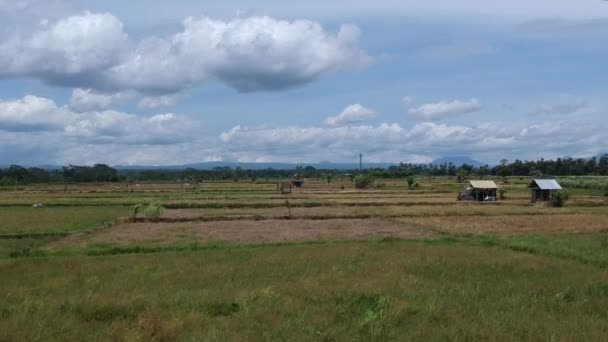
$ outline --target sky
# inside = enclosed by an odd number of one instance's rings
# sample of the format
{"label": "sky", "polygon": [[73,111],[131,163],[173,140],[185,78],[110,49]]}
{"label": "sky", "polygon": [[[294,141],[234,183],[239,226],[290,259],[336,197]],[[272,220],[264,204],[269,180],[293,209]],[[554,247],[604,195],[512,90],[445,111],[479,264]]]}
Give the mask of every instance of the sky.
{"label": "sky", "polygon": [[467,156],[490,164],[503,160],[593,156],[608,151],[608,1],[596,0],[428,1],[406,0],[349,0],[292,2],[273,0],[182,1],[106,0],[0,0],[0,164],[49,165],[106,163],[112,165],[171,165],[211,161],[312,163],[321,161],[356,162],[361,152],[367,162],[399,162],[426,163],[440,157]]}

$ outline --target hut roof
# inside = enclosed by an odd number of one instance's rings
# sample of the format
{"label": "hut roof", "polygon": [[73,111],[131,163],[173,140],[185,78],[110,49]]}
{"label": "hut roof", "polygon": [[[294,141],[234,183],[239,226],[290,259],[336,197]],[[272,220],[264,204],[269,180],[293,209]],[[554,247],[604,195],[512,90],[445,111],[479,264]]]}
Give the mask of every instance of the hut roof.
{"label": "hut roof", "polygon": [[556,180],[548,179],[536,179],[531,182],[531,183],[529,187],[532,188],[538,188],[542,190],[561,190],[562,188]]}
{"label": "hut roof", "polygon": [[487,181],[479,180],[477,181],[470,181],[470,184],[472,188],[477,189],[496,189],[498,188],[494,181]]}

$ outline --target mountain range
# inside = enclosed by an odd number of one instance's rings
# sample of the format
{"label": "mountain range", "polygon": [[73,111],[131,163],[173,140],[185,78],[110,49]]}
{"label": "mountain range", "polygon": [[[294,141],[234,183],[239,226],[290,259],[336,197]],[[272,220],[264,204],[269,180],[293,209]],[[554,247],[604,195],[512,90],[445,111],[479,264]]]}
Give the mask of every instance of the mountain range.
{"label": "mountain range", "polygon": [[[253,162],[249,163],[239,162],[217,161],[206,162],[176,165],[157,166],[135,165],[118,165],[112,166],[118,170],[183,170],[189,168],[204,170],[210,170],[217,167],[227,167],[234,168],[239,167],[243,169],[259,170],[266,169],[289,170],[294,169],[299,166],[311,166],[318,169],[353,170],[359,168],[359,163],[337,163],[325,161],[314,163],[283,163],[263,162],[257,163]],[[434,159],[430,164],[436,165],[451,164],[458,166],[465,164],[477,167],[488,165],[492,166],[494,164],[489,164],[479,161],[467,156],[451,156]],[[386,168],[396,165],[400,163],[367,163],[363,162],[364,169],[375,168]],[[39,167],[49,170],[61,169],[61,166],[53,165],[36,165]],[[601,153],[593,157],[600,159],[605,153]],[[7,168],[11,165],[0,165],[0,168]]]}
{"label": "mountain range", "polygon": [[[213,162],[208,162],[180,165],[158,166],[143,166],[133,165],[127,166],[121,165],[113,166],[119,170],[140,170],[144,169],[163,170],[181,170],[189,168],[204,170],[209,170],[218,167],[227,167],[234,168],[239,167],[243,169],[257,170],[266,169],[289,170],[294,169],[299,166],[311,166],[317,169],[352,170],[359,168],[359,163],[335,163],[326,161],[315,163],[254,163],[232,162],[215,161]],[[457,166],[465,164],[472,165],[476,167],[486,165],[469,157],[445,157],[433,161],[431,164],[438,165],[446,163],[451,163]],[[372,168],[386,168],[396,165],[400,163],[363,163],[363,168],[367,169]]]}

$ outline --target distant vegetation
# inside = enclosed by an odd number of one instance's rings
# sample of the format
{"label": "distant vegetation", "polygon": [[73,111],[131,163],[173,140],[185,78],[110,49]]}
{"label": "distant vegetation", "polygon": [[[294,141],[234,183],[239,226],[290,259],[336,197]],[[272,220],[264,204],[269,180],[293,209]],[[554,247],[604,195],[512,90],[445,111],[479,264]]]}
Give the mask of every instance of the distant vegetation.
{"label": "distant vegetation", "polygon": [[[318,169],[311,166],[300,167],[290,170],[265,169],[261,170],[248,170],[237,167],[218,167],[208,170],[187,169],[183,170],[117,170],[105,164],[97,164],[93,166],[77,166],[71,165],[52,171],[37,167],[27,168],[16,165],[0,170],[0,186],[22,185],[33,183],[109,182],[128,181],[179,181],[194,182],[214,180],[247,180],[254,181],[265,178],[280,179],[287,179],[295,177],[324,179],[329,183],[337,176],[346,176],[361,173],[357,170]],[[365,170],[365,174],[376,179],[406,179],[413,176],[455,176],[462,182],[472,177],[498,176],[506,179],[507,176],[538,177],[608,175],[608,153],[600,158],[582,159],[566,159],[527,161],[517,160],[511,163],[503,159],[499,165],[491,167],[486,165],[478,167],[466,164],[459,166],[449,163],[439,164],[410,164],[404,163],[384,169],[380,168]],[[563,180],[565,186],[575,188],[602,188],[602,185],[592,184],[593,180],[586,179]]]}
{"label": "distant vegetation", "polygon": [[366,189],[372,186],[374,182],[374,178],[370,175],[360,174],[354,178],[354,183],[356,188],[359,189]]}

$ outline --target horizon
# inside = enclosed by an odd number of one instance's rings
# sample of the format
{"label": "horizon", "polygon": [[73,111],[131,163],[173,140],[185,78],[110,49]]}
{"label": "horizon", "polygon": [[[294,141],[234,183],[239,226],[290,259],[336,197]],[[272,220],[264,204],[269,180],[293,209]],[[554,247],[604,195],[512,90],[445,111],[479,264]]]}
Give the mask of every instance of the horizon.
{"label": "horizon", "polygon": [[[538,160],[568,157],[589,158],[608,151],[608,101],[602,73],[608,51],[608,1],[590,1],[583,4],[566,0],[496,3],[468,0],[456,4],[382,0],[373,4],[363,1],[293,4],[271,1],[232,0],[218,4],[187,0],[169,4],[162,3],[78,0],[0,0],[0,109],[0,162],[9,164],[36,165],[91,164],[165,166],[219,161],[229,163],[356,163],[361,152],[369,163],[405,163],[426,164],[441,158],[466,157],[491,165],[502,159]],[[145,19],[139,13],[146,6]]]}
{"label": "horizon", "polygon": [[[110,164],[101,162],[90,164],[76,164],[72,163],[60,164],[16,164],[12,163],[6,164],[0,164],[0,169],[5,169],[13,165],[29,168],[41,168],[50,170],[72,165],[75,166],[86,166],[90,167],[97,164],[106,165],[119,170],[137,170],[156,169],[179,170],[198,167],[202,170],[207,169],[204,167],[244,167],[252,169],[263,169],[261,167],[279,170],[291,170],[291,168],[313,166],[324,168],[324,166],[335,165],[337,169],[348,170],[355,169],[359,169],[359,162],[334,162],[330,161],[308,162],[250,162],[228,161],[210,161],[206,162],[198,162],[182,164],[150,165],[133,164],[129,165],[117,164]],[[397,166],[401,164],[408,165],[433,165],[438,166],[449,164],[456,166],[461,166],[466,165],[476,167],[494,167],[499,166],[502,162],[490,163],[477,160],[464,156],[456,156],[452,157],[444,157],[436,159],[428,163],[390,162],[362,162],[363,169],[378,168],[387,168],[390,166]],[[517,159],[510,160],[502,159],[511,164],[518,161],[524,163],[531,162],[563,160],[589,160],[593,158],[597,160],[608,155],[608,153],[601,153],[597,155],[589,157],[576,157],[568,156],[551,159],[540,158],[535,160]]]}

